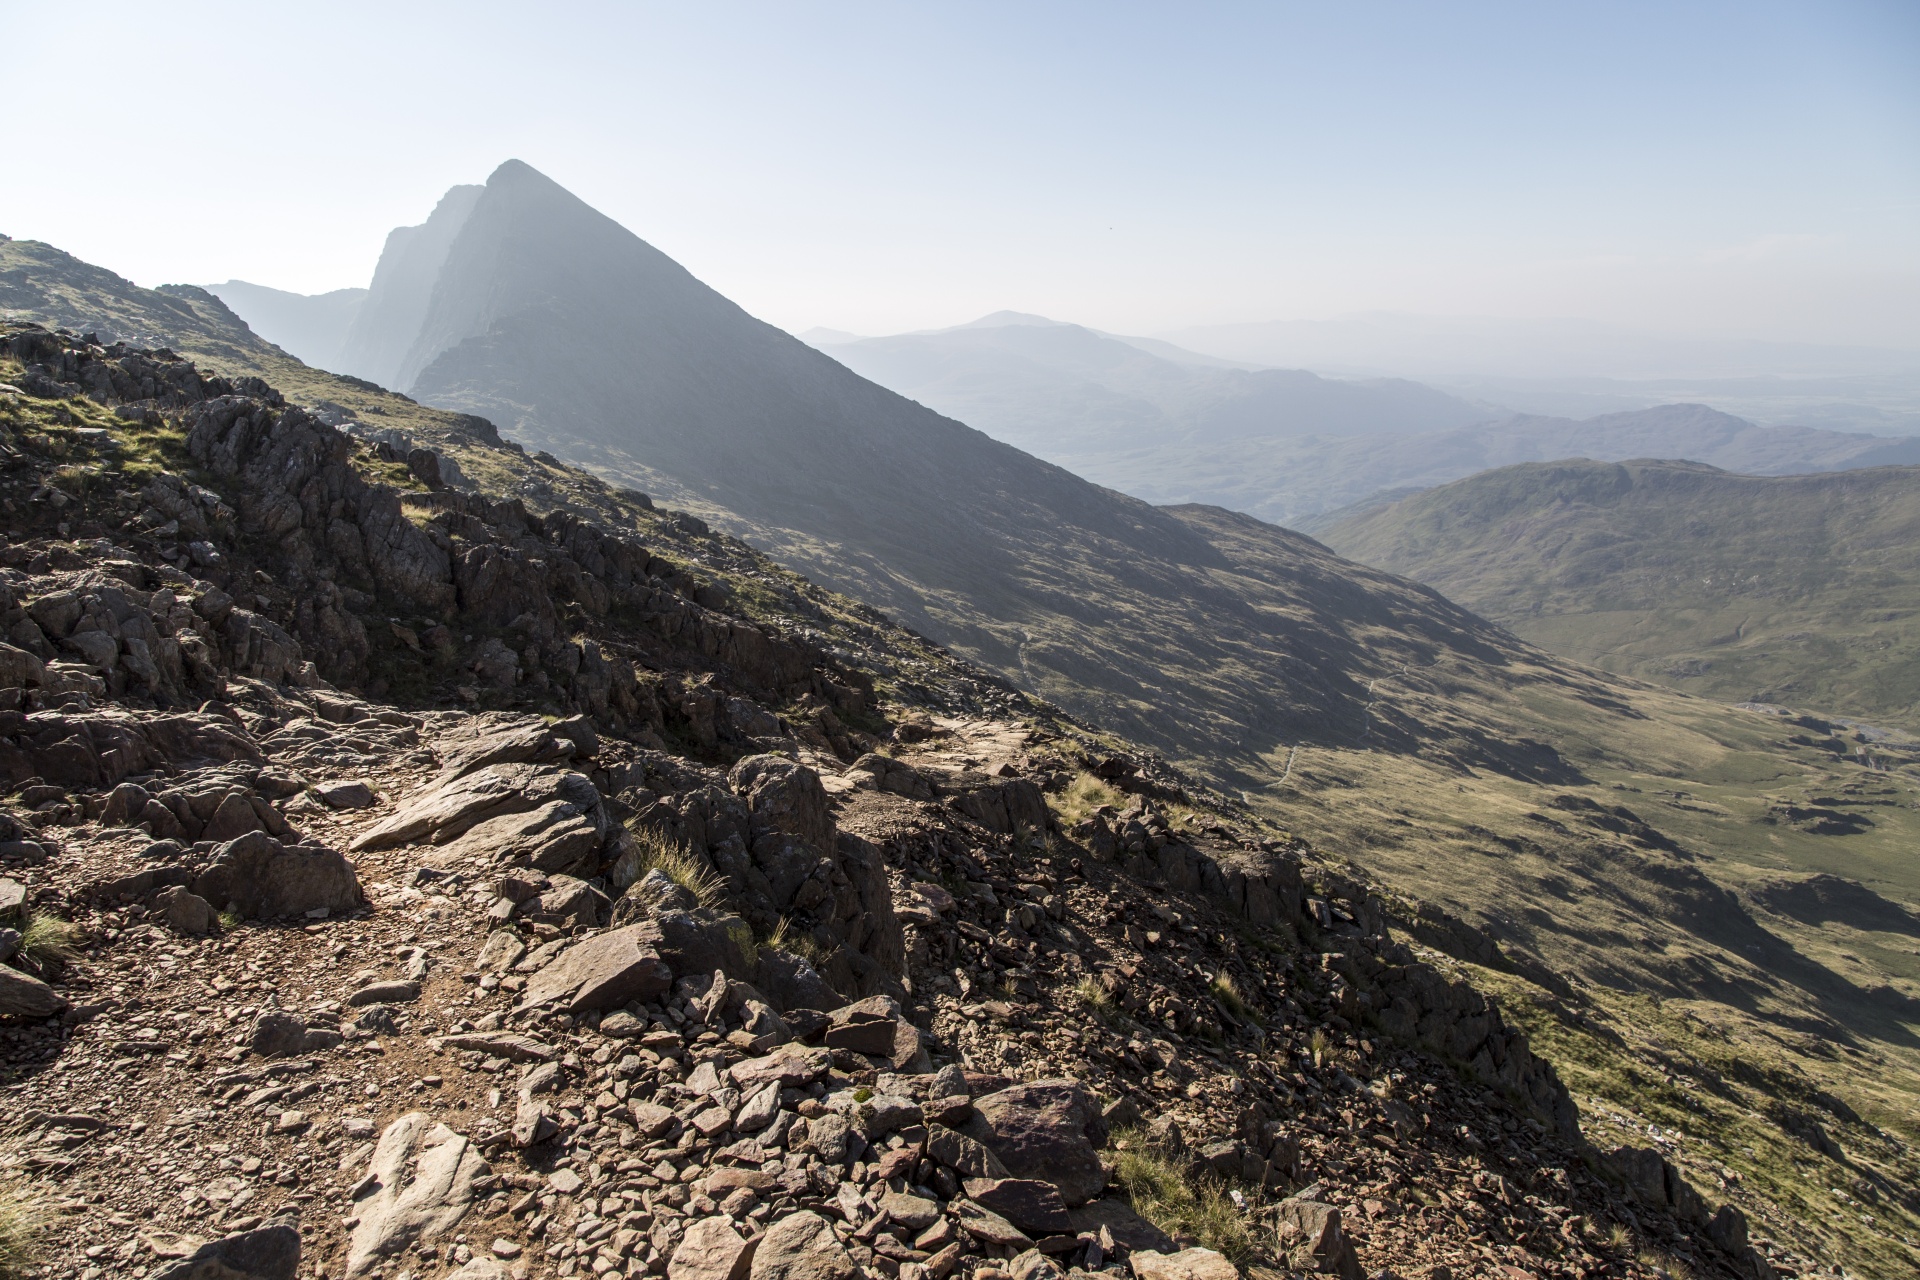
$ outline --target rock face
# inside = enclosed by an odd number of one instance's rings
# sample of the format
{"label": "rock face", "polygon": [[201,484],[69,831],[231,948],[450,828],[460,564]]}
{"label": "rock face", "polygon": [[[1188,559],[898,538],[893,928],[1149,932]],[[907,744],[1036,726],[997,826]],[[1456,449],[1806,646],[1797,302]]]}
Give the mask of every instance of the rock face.
{"label": "rock face", "polygon": [[348,1277],[364,1276],[381,1267],[389,1259],[418,1245],[435,1243],[460,1223],[473,1203],[474,1184],[489,1172],[489,1166],[467,1139],[421,1112],[412,1112],[397,1119],[383,1132],[366,1171],[373,1184],[370,1194],[355,1207],[360,1220],[351,1237],[346,1264]]}
{"label": "rock face", "polygon": [[1064,1080],[1045,1080],[1012,1087],[974,1100],[975,1117],[965,1131],[988,1147],[1016,1177],[1042,1180],[1055,1186],[1068,1205],[1080,1205],[1098,1196],[1108,1180],[1097,1151],[1106,1141],[1106,1126],[1095,1104],[1078,1083]]}

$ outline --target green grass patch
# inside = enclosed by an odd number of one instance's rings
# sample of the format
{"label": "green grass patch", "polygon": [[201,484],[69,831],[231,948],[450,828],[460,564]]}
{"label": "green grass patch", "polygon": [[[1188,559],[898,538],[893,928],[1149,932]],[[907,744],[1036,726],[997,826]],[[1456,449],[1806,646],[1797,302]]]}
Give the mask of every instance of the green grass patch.
{"label": "green grass patch", "polygon": [[1173,1238],[1188,1237],[1245,1267],[1263,1256],[1252,1217],[1233,1203],[1225,1186],[1210,1179],[1187,1177],[1181,1160],[1155,1147],[1141,1129],[1126,1129],[1113,1134],[1110,1146],[1118,1181],[1135,1211]]}

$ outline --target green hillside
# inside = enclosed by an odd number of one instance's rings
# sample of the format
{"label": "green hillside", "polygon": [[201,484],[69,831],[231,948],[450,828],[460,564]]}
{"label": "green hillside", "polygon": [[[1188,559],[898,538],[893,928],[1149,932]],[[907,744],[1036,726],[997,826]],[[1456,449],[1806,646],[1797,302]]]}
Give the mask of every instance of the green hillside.
{"label": "green hillside", "polygon": [[1774,703],[1920,731],[1920,467],[1904,466],[1787,477],[1738,476],[1696,463],[1648,461],[1613,464],[1575,460],[1505,467],[1357,513],[1324,529],[1320,537],[1344,556],[1420,580],[1541,647],[1596,665],[1721,701]]}

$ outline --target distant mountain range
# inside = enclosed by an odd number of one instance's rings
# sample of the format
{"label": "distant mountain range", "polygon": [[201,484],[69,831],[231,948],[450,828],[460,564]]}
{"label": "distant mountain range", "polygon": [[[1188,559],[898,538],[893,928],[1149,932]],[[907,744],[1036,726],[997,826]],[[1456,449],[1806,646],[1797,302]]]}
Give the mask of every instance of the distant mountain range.
{"label": "distant mountain range", "polygon": [[1920,466],[1882,467],[1821,475],[1764,478],[1729,474],[1697,463],[1570,461],[1504,467],[1345,517],[1322,530],[1321,537],[1342,554],[1428,583],[1534,643],[1600,666],[1727,701],[1750,700],[1820,708],[1920,730]]}
{"label": "distant mountain range", "polygon": [[1033,317],[1001,313],[955,329],[882,338],[807,335],[821,349],[873,380],[1095,481],[1155,503],[1209,502],[1310,531],[1329,512],[1385,491],[1431,486],[1513,462],[1580,456],[1609,460],[1654,456],[1699,460],[1727,469],[1767,475],[1920,461],[1920,439],[1896,439],[1802,427],[1762,427],[1700,405],[1668,405],[1586,419],[1519,414],[1398,379],[1336,380],[1297,370],[1224,368],[1169,344],[1116,336]]}

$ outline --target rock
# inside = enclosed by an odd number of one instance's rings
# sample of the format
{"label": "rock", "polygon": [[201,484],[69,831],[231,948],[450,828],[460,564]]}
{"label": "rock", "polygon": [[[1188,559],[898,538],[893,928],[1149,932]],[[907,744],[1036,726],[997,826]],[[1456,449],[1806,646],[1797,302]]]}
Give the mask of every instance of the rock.
{"label": "rock", "polygon": [[921,1123],[923,1117],[921,1107],[908,1098],[887,1094],[876,1094],[863,1103],[857,1105],[855,1117],[858,1127],[867,1138],[876,1141],[901,1128]]}
{"label": "rock", "polygon": [[182,886],[174,886],[163,892],[157,901],[164,910],[168,925],[179,932],[193,936],[204,936],[213,930],[217,921],[215,911],[207,900]]}
{"label": "rock", "polygon": [[635,1100],[629,1103],[628,1109],[638,1134],[643,1140],[652,1141],[662,1137],[672,1129],[677,1119],[675,1113],[666,1107],[650,1102]]}
{"label": "rock", "polygon": [[752,978],[754,985],[762,991],[783,1011],[828,1009],[841,1005],[842,999],[806,959],[790,952],[769,947],[760,949]]}
{"label": "rock", "polygon": [[1034,1247],[1019,1254],[1008,1262],[1006,1270],[1013,1280],[1064,1280],[1064,1273],[1051,1256]]}
{"label": "rock", "polygon": [[841,1165],[848,1159],[852,1128],[846,1116],[835,1113],[813,1117],[808,1124],[806,1144],[825,1164]]}
{"label": "rock", "polygon": [[949,1203],[949,1208],[957,1222],[969,1235],[991,1245],[1024,1249],[1031,1246],[1033,1240],[1002,1216],[964,1199],[957,1199]]}
{"label": "rock", "polygon": [[43,981],[9,966],[0,965],[0,1016],[38,1018],[48,1017],[59,1013],[67,1007],[67,1001]]}
{"label": "rock", "polygon": [[1724,1251],[1737,1257],[1749,1247],[1748,1236],[1748,1224],[1744,1213],[1736,1206],[1724,1203],[1706,1224],[1707,1235]]}
{"label": "rock", "polygon": [[1012,1176],[1008,1169],[991,1149],[979,1141],[953,1129],[935,1125],[930,1131],[927,1147],[929,1157],[963,1177],[1004,1178]]}
{"label": "rock", "polygon": [[357,780],[333,780],[317,784],[312,790],[324,804],[334,809],[355,810],[370,807],[376,802],[376,795],[368,782]]}
{"label": "rock", "polygon": [[836,1237],[831,1224],[817,1213],[804,1210],[788,1215],[773,1224],[759,1242],[753,1256],[749,1273],[750,1280],[852,1280],[858,1273],[854,1261]]}
{"label": "rock", "polygon": [[567,949],[529,979],[518,1006],[522,1010],[555,1003],[574,1013],[618,1008],[633,1001],[646,1002],[670,989],[674,975],[655,947],[660,934],[649,921],[596,935]]}
{"label": "rock", "polygon": [[190,1254],[148,1274],[151,1280],[295,1280],[302,1251],[299,1228],[286,1219],[275,1219],[253,1230],[207,1242]]}
{"label": "rock", "polygon": [[1071,1234],[1074,1230],[1070,1210],[1053,1184],[1033,1179],[1007,1179],[969,1178],[963,1183],[967,1196],[976,1203],[1006,1218],[1024,1231],[1037,1234]]}
{"label": "rock", "polygon": [[499,815],[481,822],[443,848],[433,860],[446,867],[464,861],[496,865],[506,863],[521,864],[540,872],[564,872],[596,853],[606,835],[604,816],[597,807],[588,807],[581,796],[573,800],[554,800],[529,811]]}
{"label": "rock", "polygon": [[1053,1183],[1069,1206],[1082,1204],[1101,1194],[1108,1177],[1096,1150],[1105,1143],[1106,1129],[1095,1104],[1078,1083],[1065,1080],[1044,1080],[1011,1087],[975,1100],[975,1113],[964,1132],[987,1146],[1014,1176]]}
{"label": "rock", "polygon": [[346,1002],[349,1006],[358,1007],[381,1004],[406,1003],[416,1000],[420,993],[419,983],[407,981],[388,981],[368,985],[350,993]]}
{"label": "rock", "polygon": [[583,1185],[583,1180],[579,1174],[570,1168],[561,1168],[548,1176],[548,1183],[552,1190],[558,1194],[570,1196],[576,1194]]}
{"label": "rock", "polygon": [[878,1209],[887,1214],[890,1221],[915,1232],[925,1230],[941,1218],[941,1208],[937,1201],[909,1193],[888,1190],[880,1198]]}
{"label": "rock", "polygon": [[595,927],[609,906],[604,895],[586,881],[563,874],[553,874],[549,886],[528,909],[523,906],[523,913],[533,919],[552,924],[564,930]]}
{"label": "rock", "polygon": [[0,922],[15,923],[23,921],[25,913],[26,887],[18,881],[8,877],[0,877]]}
{"label": "rock", "polygon": [[441,1043],[445,1047],[458,1050],[471,1050],[516,1062],[544,1062],[556,1058],[559,1054],[553,1047],[531,1037],[517,1033],[494,1031],[455,1034],[442,1038]]}
{"label": "rock", "polygon": [[787,1086],[804,1086],[826,1075],[832,1066],[831,1052],[824,1049],[787,1044],[762,1057],[737,1063],[729,1071],[735,1083],[745,1090],[776,1081]]}
{"label": "rock", "polygon": [[727,1218],[715,1216],[700,1219],[689,1226],[667,1265],[667,1280],[746,1280],[756,1252],[756,1244],[741,1237]]}
{"label": "rock", "polygon": [[782,1086],[777,1082],[771,1082],[749,1097],[735,1116],[735,1127],[743,1133],[758,1132],[771,1124],[780,1113],[780,1093]]}
{"label": "rock", "polygon": [[558,1125],[545,1105],[523,1095],[518,1104],[511,1135],[516,1146],[526,1148],[547,1140],[558,1133]]}
{"label": "rock", "polygon": [[256,1055],[271,1058],[294,1056],[339,1045],[341,1037],[337,1031],[311,1029],[305,1021],[289,1013],[269,1009],[255,1017],[249,1040],[249,1049]]}
{"label": "rock", "polygon": [[[475,1257],[458,1270],[449,1274],[446,1280],[511,1280],[513,1272],[501,1262],[493,1258]],[[510,1241],[500,1240],[495,1244],[512,1244],[517,1255],[520,1246]]]}
{"label": "rock", "polygon": [[1170,1254],[1178,1248],[1176,1242],[1159,1228],[1140,1215],[1123,1199],[1101,1199],[1070,1210],[1070,1225],[1074,1232],[1098,1235],[1104,1228],[1115,1243],[1128,1250],[1150,1250]]}
{"label": "rock", "polygon": [[965,1069],[955,1062],[942,1068],[934,1074],[927,1088],[927,1096],[931,1098],[963,1097],[971,1100],[971,1090],[967,1083]]}
{"label": "rock", "polygon": [[830,1023],[825,1035],[825,1045],[830,1049],[849,1050],[871,1056],[891,1057],[895,1037],[894,1020],[891,1016],[860,1013],[842,1021]]}
{"label": "rock", "polygon": [[1289,1198],[1277,1205],[1277,1218],[1283,1229],[1291,1227],[1298,1242],[1288,1249],[1288,1261],[1297,1269],[1318,1271],[1340,1275],[1345,1280],[1364,1280],[1364,1273],[1352,1246],[1341,1227],[1340,1210],[1318,1201]]}
{"label": "rock", "polygon": [[259,830],[235,838],[215,851],[211,864],[191,885],[193,892],[211,903],[254,920],[303,915],[324,907],[330,914],[350,912],[360,905],[363,895],[353,865],[336,851],[314,846],[287,845]]}
{"label": "rock", "polygon": [[1195,1247],[1169,1254],[1148,1250],[1134,1250],[1128,1259],[1136,1280],[1239,1280],[1239,1269],[1223,1255],[1213,1250]]}
{"label": "rock", "polygon": [[609,1038],[622,1039],[634,1038],[644,1033],[648,1024],[623,1009],[616,1009],[602,1017],[597,1027],[600,1034]]}
{"label": "rock", "polygon": [[491,1171],[466,1138],[418,1111],[397,1118],[382,1134],[367,1171],[375,1181],[375,1190],[355,1207],[360,1220],[349,1242],[346,1269],[347,1277],[359,1277],[381,1267],[384,1261],[422,1244],[430,1244],[453,1229],[469,1211],[474,1195],[474,1183]]}
{"label": "rock", "polygon": [[517,933],[507,928],[490,933],[475,962],[474,969],[480,973],[505,973],[526,954],[526,946]]}
{"label": "rock", "polygon": [[490,817],[536,810],[556,800],[578,804],[583,809],[598,807],[598,795],[586,775],[545,765],[525,763],[498,763],[446,780],[407,800],[395,814],[359,835],[351,846],[356,852],[425,841],[444,845]]}
{"label": "rock", "polygon": [[203,839],[219,842],[231,841],[247,833],[265,831],[265,825],[244,792],[237,789],[225,795],[200,833]]}
{"label": "rock", "polygon": [[753,932],[739,917],[704,910],[656,912],[650,924],[658,931],[657,949],[676,974],[711,974],[718,970],[731,976],[746,977],[755,972],[749,957]]}

